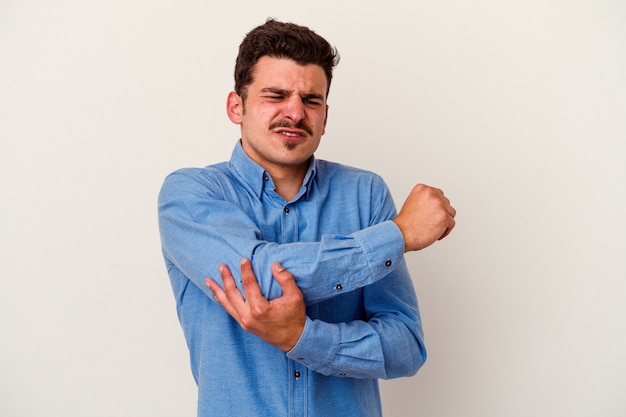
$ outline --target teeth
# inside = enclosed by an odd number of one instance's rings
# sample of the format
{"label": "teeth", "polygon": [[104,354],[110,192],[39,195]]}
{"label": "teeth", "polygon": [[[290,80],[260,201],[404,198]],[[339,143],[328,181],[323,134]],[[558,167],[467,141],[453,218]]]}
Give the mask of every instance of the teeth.
{"label": "teeth", "polygon": [[283,135],[294,137],[299,136],[299,134],[288,132],[282,132]]}

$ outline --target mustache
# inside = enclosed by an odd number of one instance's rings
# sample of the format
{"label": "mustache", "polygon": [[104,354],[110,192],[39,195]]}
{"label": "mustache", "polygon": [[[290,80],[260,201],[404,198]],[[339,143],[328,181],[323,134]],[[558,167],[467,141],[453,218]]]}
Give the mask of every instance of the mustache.
{"label": "mustache", "polygon": [[301,121],[296,124],[294,124],[286,120],[281,120],[270,125],[268,130],[273,130],[273,129],[282,127],[283,128],[299,129],[304,131],[310,135],[314,135],[311,127],[307,125],[304,121]]}

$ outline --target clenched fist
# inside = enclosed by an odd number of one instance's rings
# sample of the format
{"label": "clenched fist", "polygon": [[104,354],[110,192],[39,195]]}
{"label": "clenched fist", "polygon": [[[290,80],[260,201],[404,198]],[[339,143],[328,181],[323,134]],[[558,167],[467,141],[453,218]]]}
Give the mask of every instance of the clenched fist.
{"label": "clenched fist", "polygon": [[405,245],[405,252],[420,250],[447,236],[454,229],[456,211],[451,205],[449,199],[444,194],[442,190],[421,184],[418,184],[413,188],[394,221],[400,229],[404,237]]}

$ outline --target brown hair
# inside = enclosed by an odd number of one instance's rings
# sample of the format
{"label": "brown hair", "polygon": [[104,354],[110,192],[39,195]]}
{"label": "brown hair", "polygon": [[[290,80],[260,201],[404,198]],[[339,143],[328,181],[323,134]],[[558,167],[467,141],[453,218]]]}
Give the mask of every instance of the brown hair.
{"label": "brown hair", "polygon": [[327,96],[330,89],[333,68],[339,63],[339,56],[337,50],[328,43],[325,39],[306,27],[290,23],[283,23],[269,18],[265,24],[258,26],[248,33],[240,45],[234,71],[235,85],[235,91],[245,102],[247,93],[247,87],[253,82],[255,66],[260,57],[267,56],[278,58],[288,58],[301,65],[315,64],[323,68],[327,79]]}

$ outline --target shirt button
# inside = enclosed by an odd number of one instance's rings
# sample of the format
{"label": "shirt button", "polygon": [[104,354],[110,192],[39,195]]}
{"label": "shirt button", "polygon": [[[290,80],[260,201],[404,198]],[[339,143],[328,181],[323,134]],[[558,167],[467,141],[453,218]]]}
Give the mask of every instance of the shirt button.
{"label": "shirt button", "polygon": [[385,266],[388,267],[392,265],[392,261],[389,259],[387,259],[385,263]]}
{"label": "shirt button", "polygon": [[341,291],[343,288],[342,284],[337,284],[334,288],[336,289],[334,290]]}
{"label": "shirt button", "polygon": [[339,376],[344,377],[346,376],[346,373],[340,373]]}
{"label": "shirt button", "polygon": [[264,181],[267,181],[265,182],[269,181],[269,176],[265,175],[264,177]]}
{"label": "shirt button", "polygon": [[296,370],[294,373],[294,376],[297,380],[301,375],[300,371]]}
{"label": "shirt button", "polygon": [[288,214],[289,213],[289,209],[290,208],[286,207],[284,209],[285,214]]}

